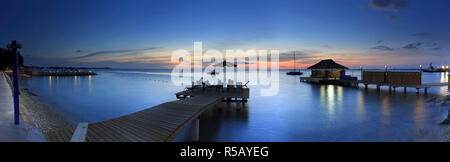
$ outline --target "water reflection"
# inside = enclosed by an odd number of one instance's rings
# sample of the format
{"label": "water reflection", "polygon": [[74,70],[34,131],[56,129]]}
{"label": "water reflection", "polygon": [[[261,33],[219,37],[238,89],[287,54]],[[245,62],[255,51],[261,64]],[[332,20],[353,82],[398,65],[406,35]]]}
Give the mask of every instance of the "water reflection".
{"label": "water reflection", "polygon": [[57,76],[56,77],[56,87],[59,88],[59,78],[61,77]]}
{"label": "water reflection", "polygon": [[74,76],[74,87],[77,88],[78,87],[77,84],[77,80],[78,80],[77,76]]}
{"label": "water reflection", "polygon": [[49,89],[53,88],[52,87],[52,78],[53,77],[49,76]]}
{"label": "water reflection", "polygon": [[389,121],[390,117],[390,110],[389,108],[390,104],[389,100],[390,100],[389,96],[385,95],[382,97],[381,110],[382,116],[382,120],[386,125]]}
{"label": "water reflection", "polygon": [[365,118],[365,93],[364,95],[362,91],[361,93],[358,94],[358,98],[357,102],[358,106],[357,107],[358,117],[362,120],[366,119]]}
{"label": "water reflection", "polygon": [[89,76],[88,79],[89,77],[88,87],[88,91],[89,95],[91,95],[92,87],[92,77],[90,74]]}
{"label": "water reflection", "polygon": [[344,88],[340,86],[330,85],[324,85],[320,86],[320,103],[321,107],[325,107],[327,108],[327,112],[330,117],[334,116],[336,112],[336,109],[342,107],[343,89]]}
{"label": "water reflection", "polygon": [[414,118],[413,116],[414,121],[416,124],[420,124],[423,123],[424,117],[424,109],[423,100],[416,100],[414,111]]}
{"label": "water reflection", "polygon": [[442,83],[448,82],[448,72],[441,72],[440,81]]}

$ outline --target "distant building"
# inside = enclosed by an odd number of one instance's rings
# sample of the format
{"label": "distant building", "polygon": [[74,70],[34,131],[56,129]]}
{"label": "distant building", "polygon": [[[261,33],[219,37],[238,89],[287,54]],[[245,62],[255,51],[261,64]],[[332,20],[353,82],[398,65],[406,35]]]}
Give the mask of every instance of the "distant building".
{"label": "distant building", "polygon": [[318,63],[307,68],[311,70],[311,78],[334,78],[338,79],[342,77],[340,76],[345,76],[345,70],[348,69],[348,68],[335,62],[331,59],[326,59],[328,60],[322,60]]}

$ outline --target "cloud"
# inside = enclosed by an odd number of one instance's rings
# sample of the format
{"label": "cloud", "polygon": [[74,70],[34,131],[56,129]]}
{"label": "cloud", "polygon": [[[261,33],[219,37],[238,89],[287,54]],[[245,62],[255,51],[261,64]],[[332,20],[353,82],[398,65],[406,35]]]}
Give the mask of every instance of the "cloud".
{"label": "cloud", "polygon": [[316,60],[317,58],[321,57],[321,52],[315,51],[288,51],[280,53],[279,61],[282,62],[289,61],[293,61],[294,59],[294,52],[297,62],[306,61]]}
{"label": "cloud", "polygon": [[442,48],[438,47],[434,47],[434,48],[431,49],[433,50],[440,50]]}
{"label": "cloud", "polygon": [[420,32],[412,34],[412,36],[418,37],[425,40],[445,40],[446,38],[447,37],[440,35],[442,36],[439,36],[429,32]]}
{"label": "cloud", "polygon": [[411,43],[404,46],[400,48],[392,48],[388,46],[382,45],[376,46],[369,49],[371,49],[383,51],[394,51],[404,49],[412,50],[413,49],[419,49],[417,48],[425,43],[421,42],[414,42],[416,43]]}
{"label": "cloud", "polygon": [[384,51],[393,51],[394,49],[390,47],[384,45],[380,45],[378,46],[370,48],[372,49]]}
{"label": "cloud", "polygon": [[124,54],[132,52],[138,52],[152,50],[158,49],[158,47],[150,47],[152,48],[138,49],[133,49],[119,50],[101,51],[90,53],[86,55],[75,57],[72,59],[84,59],[96,56],[106,55],[111,54]]}
{"label": "cloud", "polygon": [[401,48],[406,49],[418,49],[416,48],[420,46],[424,43],[420,42],[415,42],[417,43],[412,43],[408,44]]}
{"label": "cloud", "polygon": [[400,17],[392,15],[388,15],[387,17],[391,20],[394,21],[398,19]]}
{"label": "cloud", "polygon": [[376,40],[376,44],[379,44],[383,42],[383,40]]}
{"label": "cloud", "polygon": [[329,49],[334,48],[332,46],[328,45],[322,45],[319,47],[327,48]]}
{"label": "cloud", "polygon": [[389,10],[400,11],[398,10],[406,8],[409,6],[410,2],[409,0],[370,0],[369,5],[375,8]]}

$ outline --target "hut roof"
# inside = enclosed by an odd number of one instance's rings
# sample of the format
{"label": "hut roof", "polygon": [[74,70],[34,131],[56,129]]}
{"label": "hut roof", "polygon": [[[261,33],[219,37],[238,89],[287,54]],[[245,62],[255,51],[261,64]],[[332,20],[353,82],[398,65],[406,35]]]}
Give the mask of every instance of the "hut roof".
{"label": "hut roof", "polygon": [[335,62],[331,59],[326,59],[328,60],[322,60],[318,63],[312,66],[308,67],[308,69],[348,69],[348,68]]}

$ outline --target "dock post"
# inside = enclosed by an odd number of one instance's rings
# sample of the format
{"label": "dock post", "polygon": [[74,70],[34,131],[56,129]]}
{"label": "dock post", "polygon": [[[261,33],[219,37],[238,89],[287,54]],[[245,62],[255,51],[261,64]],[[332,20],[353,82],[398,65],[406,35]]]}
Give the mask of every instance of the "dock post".
{"label": "dock post", "polygon": [[191,140],[194,142],[198,142],[199,140],[199,118],[195,118],[197,119],[194,119],[194,121],[192,121],[191,138]]}
{"label": "dock post", "polygon": [[366,91],[368,88],[368,84],[364,84]]}
{"label": "dock post", "polygon": [[377,85],[376,88],[377,91],[380,91],[380,85]]}
{"label": "dock post", "polygon": [[406,95],[407,89],[407,87],[404,87],[404,92]]}
{"label": "dock post", "polygon": [[419,88],[416,88],[416,93],[419,94]]}
{"label": "dock post", "polygon": [[424,94],[427,95],[427,88],[424,88]]}
{"label": "dock post", "polygon": [[241,107],[241,101],[236,99],[236,109],[237,107],[236,111],[240,111]]}
{"label": "dock post", "polygon": [[392,86],[389,86],[389,90],[391,93],[392,89]]}
{"label": "dock post", "polygon": [[396,90],[396,87],[394,85],[393,87],[393,91],[395,94]]}

